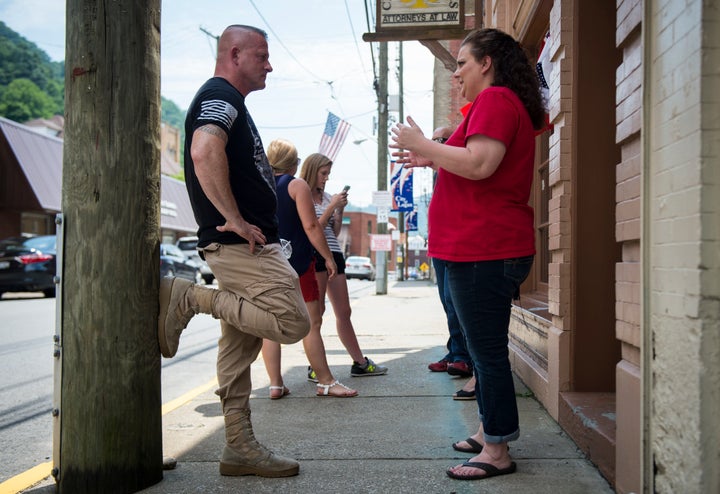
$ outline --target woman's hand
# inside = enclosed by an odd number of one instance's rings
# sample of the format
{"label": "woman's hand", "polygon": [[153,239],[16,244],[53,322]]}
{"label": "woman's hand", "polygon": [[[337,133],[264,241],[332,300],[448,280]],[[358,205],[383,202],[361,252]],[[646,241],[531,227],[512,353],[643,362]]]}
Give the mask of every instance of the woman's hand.
{"label": "woman's hand", "polygon": [[434,162],[418,154],[411,151],[397,151],[392,153],[392,156],[396,158],[396,163],[402,164],[404,168],[413,168],[420,167],[425,168],[429,167],[436,171],[437,169]]}
{"label": "woman's hand", "polygon": [[399,150],[392,153],[392,156],[396,158],[396,162],[407,168],[420,167],[427,167],[436,168],[431,160],[423,156],[417,152],[417,146],[427,140],[423,135],[422,131],[412,118],[413,117],[407,117],[408,125],[399,123],[391,129],[393,142],[388,147]]}
{"label": "woman's hand", "polygon": [[344,208],[348,203],[347,192],[343,191],[339,193],[332,196],[330,201],[329,208],[333,209]]}
{"label": "woman's hand", "polygon": [[396,124],[391,130],[393,134],[392,139],[394,143],[389,145],[391,148],[411,150],[412,151],[416,149],[417,144],[426,139],[422,131],[412,118],[408,116],[407,120],[408,125],[401,123]]}
{"label": "woman's hand", "polygon": [[325,258],[326,272],[327,270],[328,276],[328,280],[330,280],[334,279],[337,274],[337,267],[333,257],[334,256],[330,256]]}

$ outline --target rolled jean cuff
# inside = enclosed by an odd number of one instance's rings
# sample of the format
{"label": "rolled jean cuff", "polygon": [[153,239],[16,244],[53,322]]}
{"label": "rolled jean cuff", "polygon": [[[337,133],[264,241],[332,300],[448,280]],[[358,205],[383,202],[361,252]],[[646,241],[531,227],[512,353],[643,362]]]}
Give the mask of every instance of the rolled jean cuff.
{"label": "rolled jean cuff", "polygon": [[496,444],[500,444],[509,442],[517,440],[519,438],[520,432],[518,428],[516,431],[508,435],[500,436],[487,435],[484,431],[483,436],[485,443]]}

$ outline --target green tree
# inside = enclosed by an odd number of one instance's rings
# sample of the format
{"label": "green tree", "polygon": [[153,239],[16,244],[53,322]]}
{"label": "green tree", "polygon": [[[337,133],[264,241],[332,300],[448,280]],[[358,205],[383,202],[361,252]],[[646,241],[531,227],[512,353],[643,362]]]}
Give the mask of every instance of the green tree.
{"label": "green tree", "polygon": [[49,95],[41,90],[35,83],[28,79],[23,78],[12,80],[5,88],[0,87],[0,114],[12,120],[19,122],[24,122],[36,118],[49,118],[54,115],[56,107],[55,103]]}
{"label": "green tree", "polygon": [[[11,29],[0,20],[0,91],[6,90],[10,83],[18,79],[27,79],[33,82],[38,89],[48,95],[53,104],[51,115],[64,113],[64,62],[52,62],[46,53]],[[28,119],[44,117],[44,114],[32,114]],[[0,113],[9,118],[14,118],[7,114]],[[25,106],[21,104],[16,106]]]}
{"label": "green tree", "polygon": [[174,102],[161,96],[161,117],[162,121],[166,122],[184,132],[185,111],[181,110]]}
{"label": "green tree", "polygon": [[[180,131],[180,144],[181,148],[180,157],[180,165],[184,167],[184,153],[182,150],[184,145],[185,135],[184,121],[185,119],[186,111],[181,110],[174,102],[161,96],[161,120],[179,129]],[[173,177],[183,181],[185,180],[184,171],[181,171],[180,175]]]}
{"label": "green tree", "polygon": [[[0,115],[22,123],[37,118],[46,118],[64,114],[64,62],[53,62],[45,52],[0,21]],[[181,145],[184,141],[184,125],[185,111],[180,109],[172,100],[161,97],[161,117],[163,121],[180,129]],[[181,153],[181,165],[183,161],[183,153]]]}

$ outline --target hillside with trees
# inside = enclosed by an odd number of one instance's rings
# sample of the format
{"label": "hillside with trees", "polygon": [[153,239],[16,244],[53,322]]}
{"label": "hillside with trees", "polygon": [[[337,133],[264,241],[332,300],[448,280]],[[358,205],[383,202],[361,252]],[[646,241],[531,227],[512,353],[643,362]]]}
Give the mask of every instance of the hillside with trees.
{"label": "hillside with trees", "polygon": [[[39,118],[50,118],[54,115],[64,115],[64,62],[53,62],[45,52],[0,21],[0,116],[22,123]],[[173,102],[161,96],[161,120],[180,129],[182,139],[184,136],[184,112]]]}
{"label": "hillside with trees", "polygon": [[64,104],[64,62],[51,62],[48,55],[34,44],[15,32],[0,21],[0,115],[15,121],[22,122],[37,118],[49,118],[56,114],[63,114]]}
{"label": "hillside with trees", "polygon": [[184,131],[185,111],[180,109],[174,102],[161,96],[161,120],[179,129],[181,133],[181,136],[184,136]]}

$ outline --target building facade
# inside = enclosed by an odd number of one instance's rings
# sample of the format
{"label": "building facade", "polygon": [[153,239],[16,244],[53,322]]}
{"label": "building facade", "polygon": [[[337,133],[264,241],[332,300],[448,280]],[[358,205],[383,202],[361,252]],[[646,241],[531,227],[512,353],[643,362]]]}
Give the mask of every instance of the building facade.
{"label": "building facade", "polygon": [[[543,49],[548,62],[548,114],[552,127],[536,138],[536,175],[531,202],[535,209],[537,253],[534,269],[524,286],[511,323],[511,358],[515,372],[619,492],[720,492],[720,428],[713,416],[720,405],[720,175],[719,165],[720,11],[713,1],[594,0],[487,0],[482,2],[482,26],[499,28],[513,35],[536,61]],[[435,126],[458,124],[461,102],[450,72],[436,62]],[[442,43],[455,56],[460,40]]]}
{"label": "building facade", "polygon": [[[63,140],[43,131],[0,117],[0,239],[23,234],[55,234],[55,216],[61,212],[62,188]],[[180,236],[196,234],[197,228],[184,182],[170,177],[163,173],[161,177],[161,198],[160,221],[162,241],[172,243]]]}
{"label": "building facade", "polygon": [[[377,214],[360,211],[345,211],[343,214],[343,225],[340,234],[338,238],[344,249],[345,256],[357,256],[370,257],[374,266],[376,263],[376,252],[371,249],[371,236],[377,232]],[[393,255],[386,256],[388,264],[388,270],[393,272],[396,268],[396,261]],[[395,230],[397,218],[390,218],[388,225],[388,232]],[[393,242],[393,248],[397,245]]]}

